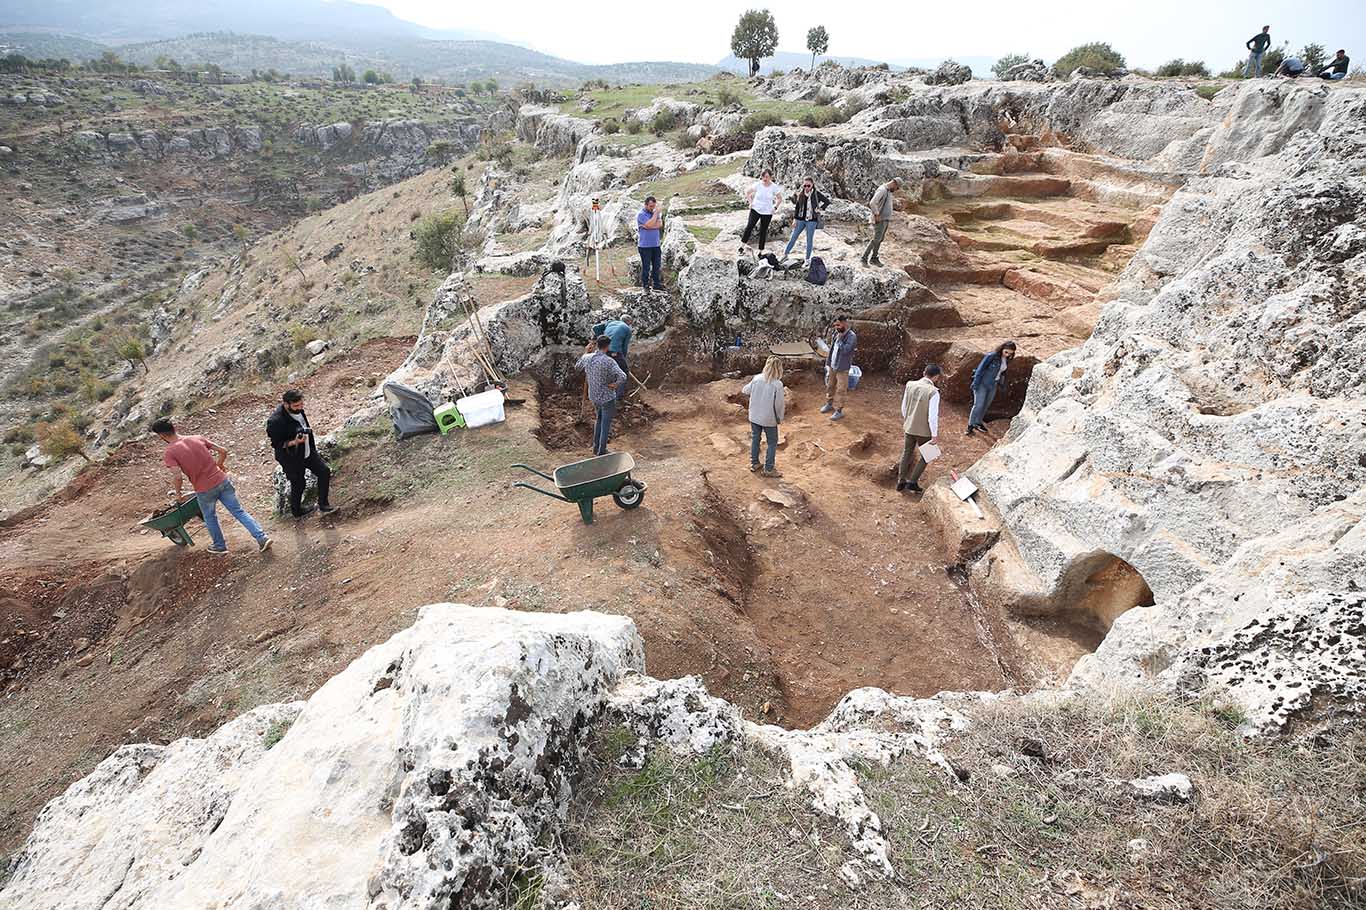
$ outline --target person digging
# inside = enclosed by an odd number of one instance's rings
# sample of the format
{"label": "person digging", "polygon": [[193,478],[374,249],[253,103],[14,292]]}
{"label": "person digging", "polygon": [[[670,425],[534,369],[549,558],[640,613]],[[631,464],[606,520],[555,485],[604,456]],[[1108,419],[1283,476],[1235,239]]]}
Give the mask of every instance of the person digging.
{"label": "person digging", "polygon": [[180,436],[170,419],[162,418],[152,422],[149,429],[167,444],[163,459],[164,466],[176,472],[173,496],[178,504],[181,500],[184,478],[189,479],[199,502],[201,514],[212,541],[207,551],[214,554],[227,554],[226,541],[217,517],[216,506],[220,502],[256,540],[260,553],[268,550],[272,544],[268,535],[240,503],[233,485],[226,472],[227,449],[202,436]]}
{"label": "person digging", "polygon": [[[284,472],[290,487],[289,499],[291,514],[297,519],[316,511],[325,516],[338,510],[329,501],[331,470],[317,452],[315,437],[304,409],[304,394],[296,389],[289,389],[282,395],[282,402],[266,421],[266,431],[273,447],[276,460]],[[317,481],[318,505],[304,508],[302,502],[306,487],[305,471],[313,473]]]}

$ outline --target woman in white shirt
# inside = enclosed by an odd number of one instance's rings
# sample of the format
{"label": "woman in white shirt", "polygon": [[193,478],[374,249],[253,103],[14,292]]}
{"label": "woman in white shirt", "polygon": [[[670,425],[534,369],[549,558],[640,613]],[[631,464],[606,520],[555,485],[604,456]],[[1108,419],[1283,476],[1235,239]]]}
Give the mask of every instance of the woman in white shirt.
{"label": "woman in white shirt", "polygon": [[747,191],[746,196],[750,206],[748,221],[742,237],[742,244],[747,245],[755,225],[759,225],[758,248],[761,253],[766,243],[768,229],[774,213],[782,201],[782,187],[772,181],[772,170],[764,169],[761,174],[761,179]]}
{"label": "woman in white shirt", "polygon": [[785,393],[782,381],[783,369],[781,358],[770,355],[761,374],[757,375],[742,388],[742,394],[749,395],[749,418],[751,425],[751,472],[760,472],[759,454],[761,434],[767,438],[767,449],[762,475],[768,477],[782,477],[775,467],[778,427],[783,418],[785,409]]}

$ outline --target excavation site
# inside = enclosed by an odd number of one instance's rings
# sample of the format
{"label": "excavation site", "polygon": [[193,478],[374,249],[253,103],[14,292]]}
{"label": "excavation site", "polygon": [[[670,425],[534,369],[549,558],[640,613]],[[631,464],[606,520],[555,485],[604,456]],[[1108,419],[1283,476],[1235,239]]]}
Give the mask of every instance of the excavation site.
{"label": "excavation site", "polygon": [[[837,65],[660,85],[500,89],[427,167],[436,132],[404,124],[301,133],[319,162],[366,184],[267,232],[233,239],[140,317],[152,333],[64,449],[51,422],[23,466],[0,479],[0,690],[7,786],[0,810],[0,908],[609,908],[626,907],[1351,907],[1366,876],[1354,785],[1361,783],[1366,443],[1366,91],[1358,80],[1189,80],[1052,70],[1035,60],[988,81],[950,62],[932,72]],[[201,435],[246,514],[203,521],[205,490],[180,486],[174,451]],[[173,166],[109,136],[79,159],[135,182]]]}

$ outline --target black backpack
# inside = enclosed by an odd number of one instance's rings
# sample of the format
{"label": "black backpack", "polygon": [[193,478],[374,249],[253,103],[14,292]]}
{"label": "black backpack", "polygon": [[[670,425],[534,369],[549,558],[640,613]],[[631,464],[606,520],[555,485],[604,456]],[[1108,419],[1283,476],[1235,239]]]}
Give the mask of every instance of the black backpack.
{"label": "black backpack", "polygon": [[828,271],[826,265],[820,257],[813,257],[810,262],[806,279],[810,283],[820,286],[825,284],[828,279]]}

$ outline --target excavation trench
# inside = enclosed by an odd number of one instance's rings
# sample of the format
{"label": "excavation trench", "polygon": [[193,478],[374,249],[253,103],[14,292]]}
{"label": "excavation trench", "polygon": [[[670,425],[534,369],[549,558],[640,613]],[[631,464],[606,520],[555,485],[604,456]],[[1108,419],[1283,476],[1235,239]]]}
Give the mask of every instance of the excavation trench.
{"label": "excavation trench", "polygon": [[[689,516],[668,526],[673,557],[695,565],[703,587],[732,606],[732,616],[764,645],[778,696],[769,718],[790,726],[814,725],[848,690],[869,685],[911,695],[1057,682],[1082,654],[1094,650],[1118,613],[1152,601],[1136,571],[1099,560],[1040,617],[978,602],[967,584],[963,553],[952,552],[919,498],[894,492],[903,435],[899,410],[903,382],[934,361],[945,369],[941,431],[947,455],[926,474],[931,483],[968,468],[998,440],[1021,405],[1033,365],[1088,338],[1098,313],[1096,295],[1129,260],[1171,188],[1153,185],[1116,196],[1102,191],[1066,157],[1047,158],[1018,136],[1025,149],[982,164],[980,174],[928,186],[924,200],[899,215],[883,245],[882,261],[903,267],[926,288],[894,313],[855,314],[865,379],[851,396],[846,419],[834,424],[818,411],[825,397],[819,363],[788,361],[788,405],[776,457],[783,477],[769,480],[749,472],[749,429],[741,383],[762,366],[766,345],[716,354],[729,340],[675,323],[665,341],[643,340],[633,355],[633,373],[653,375],[648,391],[633,387],[617,418],[612,447],[635,453],[654,510]],[[580,457],[587,452],[594,416],[568,350],[534,367],[540,408],[538,436],[547,447]],[[989,435],[965,436],[973,370],[982,356],[1008,338],[1020,348],[987,415]],[[1104,169],[1085,158],[1085,170]]]}

